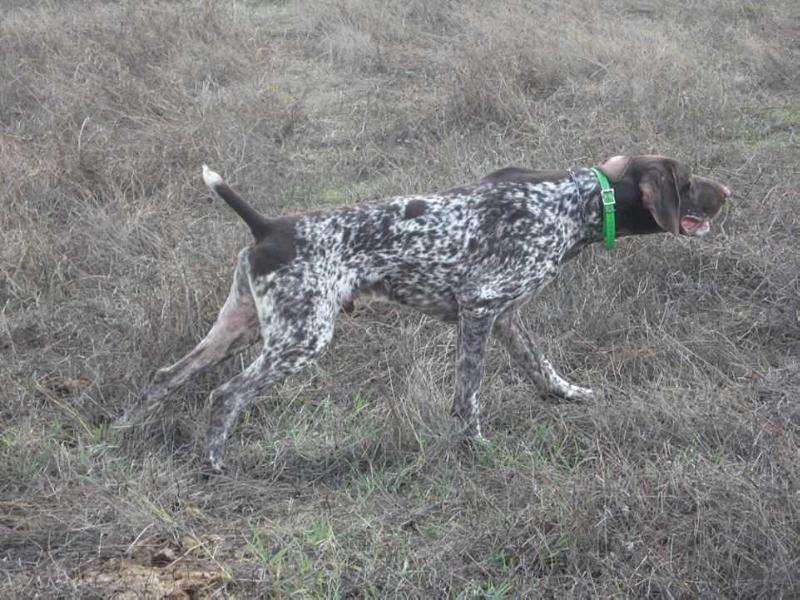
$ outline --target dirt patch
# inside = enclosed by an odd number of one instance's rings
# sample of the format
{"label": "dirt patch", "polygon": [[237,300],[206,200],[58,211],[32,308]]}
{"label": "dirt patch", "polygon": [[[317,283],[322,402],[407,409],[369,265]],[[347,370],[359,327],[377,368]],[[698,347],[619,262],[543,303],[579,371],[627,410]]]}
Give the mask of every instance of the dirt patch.
{"label": "dirt patch", "polygon": [[143,565],[127,559],[112,559],[107,561],[92,563],[82,571],[80,578],[84,590],[97,593],[107,598],[128,599],[154,598],[176,600],[208,597],[224,588],[228,578],[218,567],[198,562],[175,561],[163,566]]}

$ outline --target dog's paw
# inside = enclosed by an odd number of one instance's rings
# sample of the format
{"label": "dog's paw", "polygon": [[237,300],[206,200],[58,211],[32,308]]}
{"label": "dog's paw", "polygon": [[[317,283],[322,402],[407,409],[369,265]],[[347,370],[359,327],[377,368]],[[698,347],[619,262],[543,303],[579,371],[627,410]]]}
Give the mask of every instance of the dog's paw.
{"label": "dog's paw", "polygon": [[140,405],[128,407],[122,415],[112,422],[111,428],[115,430],[124,430],[129,429],[139,424],[142,419],[143,411],[142,407]]}
{"label": "dog's paw", "polygon": [[567,396],[566,399],[573,402],[595,402],[600,399],[600,393],[594,389],[575,386],[573,388]]}
{"label": "dog's paw", "polygon": [[210,459],[206,459],[202,464],[200,470],[200,476],[202,480],[207,481],[211,479],[225,474],[227,467],[222,461],[214,461]]}
{"label": "dog's paw", "polygon": [[601,393],[591,388],[584,388],[570,384],[559,389],[550,390],[549,397],[558,402],[585,403],[594,403],[601,399]]}
{"label": "dog's paw", "polygon": [[129,429],[134,427],[147,425],[152,422],[158,407],[157,405],[148,405],[143,403],[139,403],[127,408],[121,416],[114,421],[111,425],[112,429],[121,430]]}
{"label": "dog's paw", "polygon": [[492,441],[480,434],[468,433],[466,434],[462,433],[460,437],[460,445],[463,450],[469,453],[479,453],[493,446]]}
{"label": "dog's paw", "polygon": [[128,429],[135,426],[143,426],[155,421],[161,415],[165,405],[163,401],[168,392],[164,387],[155,383],[148,385],[137,401],[131,405],[127,407],[122,416],[117,419],[112,425],[113,429]]}

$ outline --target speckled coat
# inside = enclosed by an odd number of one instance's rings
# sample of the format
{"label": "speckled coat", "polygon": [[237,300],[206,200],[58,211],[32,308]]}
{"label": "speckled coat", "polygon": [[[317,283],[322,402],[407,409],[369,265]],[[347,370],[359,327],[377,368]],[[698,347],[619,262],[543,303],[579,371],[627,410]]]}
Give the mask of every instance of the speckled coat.
{"label": "speckled coat", "polygon": [[[499,170],[474,185],[436,194],[397,197],[346,208],[269,219],[252,209],[215,173],[204,167],[204,180],[248,223],[256,241],[240,253],[231,292],[212,330],[196,348],[176,364],[158,371],[139,404],[124,420],[155,410],[169,393],[188,378],[261,338],[264,347],[258,358],[241,373],[213,391],[205,463],[210,472],[221,471],[224,442],[241,409],[266,388],[314,361],[331,341],[336,314],[358,294],[375,293],[458,325],[454,410],[470,439],[481,439],[479,389],[483,377],[488,337],[494,332],[526,376],[545,395],[551,394],[572,400],[589,400],[595,392],[573,385],[558,375],[522,326],[517,309],[557,275],[560,265],[588,243],[600,240],[602,220],[598,181],[589,169],[555,172],[536,172],[515,168]],[[618,236],[666,231],[691,235],[702,234],[729,194],[725,186],[690,174],[688,168],[674,160],[656,156],[614,157],[601,166],[617,193]]]}

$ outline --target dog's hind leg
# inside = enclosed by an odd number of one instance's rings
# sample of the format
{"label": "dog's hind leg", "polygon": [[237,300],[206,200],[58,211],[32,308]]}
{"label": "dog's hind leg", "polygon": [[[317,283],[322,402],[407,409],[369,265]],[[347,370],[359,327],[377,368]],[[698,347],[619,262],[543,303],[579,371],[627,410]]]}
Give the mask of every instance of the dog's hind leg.
{"label": "dog's hind leg", "polygon": [[283,298],[276,302],[274,297],[264,302],[274,308],[269,320],[264,326],[262,333],[264,348],[262,354],[242,372],[211,392],[211,409],[207,434],[203,469],[208,473],[219,473],[224,469],[223,458],[225,442],[241,411],[263,391],[315,361],[322,353],[332,339],[335,318],[340,304],[313,296],[313,289],[289,294],[282,294]]}
{"label": "dog's hind leg", "polygon": [[259,337],[258,317],[251,291],[246,270],[246,249],[240,255],[229,295],[219,313],[216,321],[204,339],[190,352],[173,365],[158,370],[142,396],[139,403],[127,411],[125,415],[115,424],[119,427],[135,424],[148,414],[156,412],[168,394],[197,374],[231,356],[236,352],[254,343]]}

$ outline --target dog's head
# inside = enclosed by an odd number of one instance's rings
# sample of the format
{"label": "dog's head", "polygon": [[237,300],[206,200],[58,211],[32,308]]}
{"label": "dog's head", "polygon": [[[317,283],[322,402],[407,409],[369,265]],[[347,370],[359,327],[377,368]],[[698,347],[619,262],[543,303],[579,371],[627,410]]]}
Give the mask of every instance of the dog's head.
{"label": "dog's head", "polygon": [[599,166],[615,190],[617,201],[617,226],[619,234],[637,234],[663,231],[691,236],[701,236],[709,231],[711,222],[731,194],[727,187],[712,180],[692,174],[689,167],[673,159],[654,155],[615,156]]}

